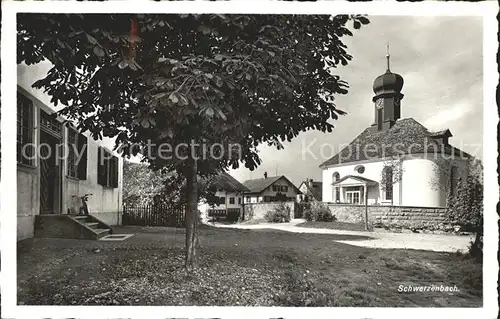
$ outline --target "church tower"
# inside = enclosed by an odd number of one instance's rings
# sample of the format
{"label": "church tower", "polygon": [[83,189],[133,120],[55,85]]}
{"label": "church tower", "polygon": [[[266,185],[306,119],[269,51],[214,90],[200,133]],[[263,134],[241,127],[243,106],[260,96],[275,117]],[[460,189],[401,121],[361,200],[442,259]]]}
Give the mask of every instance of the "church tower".
{"label": "church tower", "polygon": [[385,73],[379,76],[374,80],[373,89],[375,95],[372,100],[373,100],[375,107],[375,122],[371,125],[376,127],[377,131],[382,131],[391,128],[401,115],[401,101],[404,95],[401,92],[404,82],[402,76],[390,71],[390,61],[389,46],[387,46],[387,69]]}

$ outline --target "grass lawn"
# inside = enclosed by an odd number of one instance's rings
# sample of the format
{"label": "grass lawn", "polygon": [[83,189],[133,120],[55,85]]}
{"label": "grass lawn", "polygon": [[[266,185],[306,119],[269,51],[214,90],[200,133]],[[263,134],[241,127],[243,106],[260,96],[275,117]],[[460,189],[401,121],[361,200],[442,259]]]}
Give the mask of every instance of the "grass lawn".
{"label": "grass lawn", "polygon": [[334,229],[339,230],[360,231],[365,231],[365,227],[364,223],[350,223],[335,221],[330,222],[312,221],[306,221],[306,222],[298,224],[296,225],[299,227],[311,228]]}
{"label": "grass lawn", "polygon": [[[91,305],[182,305],[261,306],[363,306],[398,307],[482,307],[482,265],[455,254],[410,250],[373,249],[346,245],[334,240],[362,240],[363,236],[305,234],[265,230],[217,229],[205,226],[200,231],[199,269],[189,274],[183,270],[184,234],[183,229],[155,228],[119,228],[116,233],[137,233],[132,238],[119,242],[49,239],[33,239],[18,243],[18,301],[22,304]],[[398,292],[398,285],[437,285],[458,286],[459,292]]]}

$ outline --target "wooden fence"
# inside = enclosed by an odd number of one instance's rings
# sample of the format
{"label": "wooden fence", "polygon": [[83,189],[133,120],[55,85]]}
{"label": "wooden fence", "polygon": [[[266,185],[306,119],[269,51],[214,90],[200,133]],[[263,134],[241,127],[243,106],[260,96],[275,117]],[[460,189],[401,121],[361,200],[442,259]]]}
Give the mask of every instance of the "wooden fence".
{"label": "wooden fence", "polygon": [[185,206],[170,206],[163,204],[154,204],[152,205],[133,205],[135,206],[124,205],[123,210],[122,221],[123,225],[146,226],[157,226],[176,227],[180,228],[185,226]]}

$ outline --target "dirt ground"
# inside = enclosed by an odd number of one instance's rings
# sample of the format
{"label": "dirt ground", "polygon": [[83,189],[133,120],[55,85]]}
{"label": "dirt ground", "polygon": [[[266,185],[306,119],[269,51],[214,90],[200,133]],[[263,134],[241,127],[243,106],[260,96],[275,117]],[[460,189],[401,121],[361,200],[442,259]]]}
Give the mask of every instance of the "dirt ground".
{"label": "dirt ground", "polygon": [[[195,272],[187,274],[183,267],[184,245],[184,230],[169,228],[120,227],[114,233],[131,233],[135,235],[126,240],[114,242],[104,241],[49,239],[33,238],[18,243],[18,303],[32,305],[199,305],[244,306],[341,306],[412,307],[482,307],[482,265],[459,254],[405,249],[378,249],[355,246],[337,242],[341,240],[358,241],[367,240],[367,236],[334,234],[294,233],[270,229],[251,230],[225,229],[203,226],[200,233],[199,266]],[[405,287],[411,285],[425,286],[432,285],[457,286],[457,292],[397,292],[401,285]]]}

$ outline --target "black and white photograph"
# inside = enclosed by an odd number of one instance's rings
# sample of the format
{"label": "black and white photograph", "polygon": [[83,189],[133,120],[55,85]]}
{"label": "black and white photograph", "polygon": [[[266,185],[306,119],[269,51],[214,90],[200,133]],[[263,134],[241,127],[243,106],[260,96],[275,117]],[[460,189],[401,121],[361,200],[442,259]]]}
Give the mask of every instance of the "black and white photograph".
{"label": "black and white photograph", "polygon": [[414,4],[350,4],[344,11],[326,2],[311,4],[293,3],[286,9],[270,1],[227,3],[194,3],[168,7],[165,3],[120,1],[121,8],[104,3],[27,3],[2,5],[1,206],[1,265],[2,305],[5,317],[70,317],[184,317],[188,318],[335,316],[360,318],[410,316],[495,318],[497,313],[498,233],[496,206],[499,197],[496,129],[498,117],[494,96],[498,78],[495,63],[498,4],[488,3],[435,5]]}

